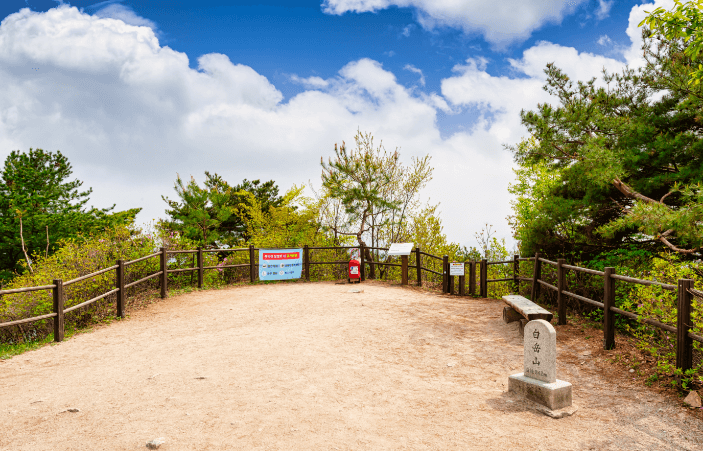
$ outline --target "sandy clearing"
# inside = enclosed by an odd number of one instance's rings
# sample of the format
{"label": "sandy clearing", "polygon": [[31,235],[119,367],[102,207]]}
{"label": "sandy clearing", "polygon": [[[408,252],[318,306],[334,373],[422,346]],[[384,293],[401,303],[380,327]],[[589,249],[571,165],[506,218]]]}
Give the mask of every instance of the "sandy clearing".
{"label": "sandy clearing", "polygon": [[[506,325],[501,321],[502,302],[451,297],[377,283],[364,283],[364,294],[349,294],[350,286],[327,283],[298,283],[248,286],[180,295],[160,302],[120,322],[0,363],[0,450],[145,450],[145,441],[164,436],[163,450],[214,450],[227,449],[266,450],[374,450],[379,449],[460,450],[703,449],[703,426],[675,403],[651,391],[607,380],[588,357],[581,356],[582,345],[560,336],[558,377],[574,383],[574,402],[580,409],[573,417],[555,420],[534,411],[530,405],[505,394],[508,375],[522,370],[522,347],[516,324]],[[64,412],[75,407],[81,412]]]}

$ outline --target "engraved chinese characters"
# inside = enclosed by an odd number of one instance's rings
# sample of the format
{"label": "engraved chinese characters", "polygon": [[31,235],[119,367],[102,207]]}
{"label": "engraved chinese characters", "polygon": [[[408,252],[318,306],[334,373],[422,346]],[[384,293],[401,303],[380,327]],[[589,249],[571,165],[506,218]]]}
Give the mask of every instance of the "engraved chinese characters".
{"label": "engraved chinese characters", "polygon": [[556,381],[556,332],[552,325],[544,320],[535,320],[527,323],[524,328],[524,376],[545,382],[552,383]]}

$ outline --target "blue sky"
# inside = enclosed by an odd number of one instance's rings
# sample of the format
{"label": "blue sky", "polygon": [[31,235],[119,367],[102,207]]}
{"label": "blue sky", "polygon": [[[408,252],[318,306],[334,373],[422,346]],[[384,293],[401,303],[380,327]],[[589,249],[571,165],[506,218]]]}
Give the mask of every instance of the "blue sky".
{"label": "blue sky", "polygon": [[[357,128],[371,132],[389,148],[400,147],[403,157],[431,154],[437,172],[425,195],[440,204],[446,232],[453,241],[474,245],[473,235],[485,223],[493,224],[501,236],[511,239],[505,216],[511,214],[507,186],[512,180],[512,160],[502,144],[514,144],[526,133],[519,122],[519,111],[550,99],[541,89],[543,66],[552,60],[575,78],[597,76],[603,67],[619,71],[625,64],[640,65],[636,24],[651,7],[637,1],[573,0],[503,0],[499,3],[474,0],[397,0],[219,1],[206,0],[95,1],[2,0],[0,8],[0,108],[0,158],[12,150],[36,147],[64,152],[71,159],[77,176],[94,188],[93,200],[99,207],[116,203],[118,208],[143,207],[142,222],[164,215],[160,194],[170,194],[176,173],[201,180],[203,170],[217,171],[233,182],[246,178],[273,178],[285,189],[304,182],[319,186],[319,157],[331,155],[334,142],[351,141]],[[671,1],[657,1],[666,8]]]}

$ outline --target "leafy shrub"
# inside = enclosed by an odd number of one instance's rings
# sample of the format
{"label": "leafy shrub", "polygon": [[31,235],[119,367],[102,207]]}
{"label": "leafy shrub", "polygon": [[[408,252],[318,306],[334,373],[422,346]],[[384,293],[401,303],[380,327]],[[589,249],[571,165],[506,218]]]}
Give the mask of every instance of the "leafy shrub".
{"label": "leafy shrub", "polygon": [[[99,235],[83,237],[62,242],[57,252],[47,257],[35,256],[34,273],[26,272],[15,277],[4,289],[49,285],[57,278],[66,282],[115,265],[118,259],[130,261],[158,252],[162,245],[170,250],[195,249],[194,243],[175,234],[157,230],[149,233],[125,227],[110,229]],[[53,303],[51,289],[32,292],[8,294],[0,296],[0,322],[7,322],[52,313]],[[116,270],[111,271],[65,286],[64,307],[68,308],[103,294],[115,288]],[[100,321],[113,316],[116,297],[112,294],[87,306],[66,314],[65,323],[67,329],[80,328],[92,322]],[[51,333],[51,319],[0,329],[0,341],[12,343],[35,340],[45,337]],[[125,284],[133,282],[160,270],[160,260],[158,256],[125,266]],[[157,288],[160,280],[156,277],[126,290],[127,306],[134,295]],[[168,269],[191,266],[194,254],[169,254]],[[191,283],[193,275],[186,273],[169,274],[169,286],[180,287]],[[220,285],[224,281],[217,272],[206,271],[204,283],[208,285]],[[218,262],[218,256],[206,253],[204,266],[215,266]]]}

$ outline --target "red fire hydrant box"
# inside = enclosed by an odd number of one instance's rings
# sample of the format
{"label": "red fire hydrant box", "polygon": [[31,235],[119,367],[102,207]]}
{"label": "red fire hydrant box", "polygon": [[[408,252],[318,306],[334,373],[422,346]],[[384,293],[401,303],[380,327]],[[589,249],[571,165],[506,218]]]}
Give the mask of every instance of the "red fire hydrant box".
{"label": "red fire hydrant box", "polygon": [[354,258],[349,261],[348,272],[348,280],[350,284],[355,282],[360,283],[360,262]]}

